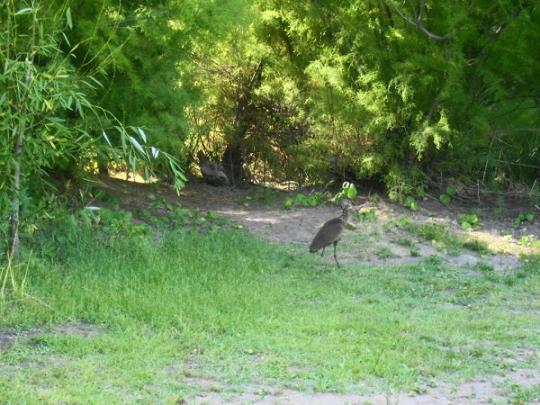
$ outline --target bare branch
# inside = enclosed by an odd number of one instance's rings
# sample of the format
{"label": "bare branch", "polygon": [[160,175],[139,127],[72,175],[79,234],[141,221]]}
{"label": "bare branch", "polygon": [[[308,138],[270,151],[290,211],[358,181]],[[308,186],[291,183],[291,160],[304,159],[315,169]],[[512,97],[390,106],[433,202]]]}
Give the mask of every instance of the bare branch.
{"label": "bare branch", "polygon": [[406,21],[411,24],[417,26],[417,22],[411,19],[404,14],[400,9],[396,7],[392,4],[389,5],[393,8],[394,8],[398,15]]}
{"label": "bare branch", "polygon": [[425,8],[425,0],[421,0],[419,8],[418,16],[417,21],[421,21]]}
{"label": "bare branch", "polygon": [[421,20],[423,16],[425,8],[425,0],[421,0],[420,7],[418,12],[418,16],[413,19],[409,17],[402,11],[392,3],[386,2],[388,4],[395,10],[400,17],[410,24],[414,26],[428,36],[431,40],[443,41],[447,40],[453,35],[453,31],[443,36],[435,34],[430,31],[422,25]]}
{"label": "bare branch", "polygon": [[417,26],[417,28],[421,30],[423,32],[431,39],[439,41],[444,41],[449,39],[453,34],[453,32],[451,32],[443,36],[438,35],[434,34],[429,31],[418,21]]}

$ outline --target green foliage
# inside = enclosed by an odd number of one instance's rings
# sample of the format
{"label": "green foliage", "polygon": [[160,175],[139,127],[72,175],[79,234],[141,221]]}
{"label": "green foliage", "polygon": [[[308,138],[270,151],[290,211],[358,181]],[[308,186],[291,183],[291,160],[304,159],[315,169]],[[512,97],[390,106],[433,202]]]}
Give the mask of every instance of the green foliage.
{"label": "green foliage", "polygon": [[535,217],[534,213],[530,212],[521,212],[513,221],[513,227],[517,229],[518,228],[525,222],[531,223],[533,222]]}
{"label": "green foliage", "polygon": [[518,241],[518,243],[522,245],[531,247],[540,248],[540,240],[536,240],[538,239],[533,235],[522,235]]}
{"label": "green foliage", "polygon": [[[172,178],[175,189],[179,191],[186,179],[176,157],[148,144],[147,134],[139,127],[124,127],[115,116],[92,100],[97,90],[103,88],[103,84],[87,69],[81,70],[76,64],[80,43],[71,43],[67,35],[73,26],[73,18],[69,7],[64,5],[48,8],[34,1],[16,3],[9,1],[0,14],[0,21],[5,30],[0,39],[0,85],[4,91],[0,99],[0,166],[0,171],[6,174],[0,182],[0,215],[9,210],[12,219],[10,252],[15,254],[18,244],[18,229],[28,224],[27,219],[37,213],[30,210],[47,202],[47,194],[51,189],[49,180],[63,182],[78,170],[87,170],[95,165],[95,161],[108,157],[118,164],[125,165],[133,172],[139,171],[147,177],[152,174],[159,165],[165,165]],[[114,132],[117,143],[112,143],[109,128]],[[95,65],[95,70],[100,71],[100,65]]]}
{"label": "green foliage", "polygon": [[307,195],[300,193],[293,195],[295,196],[285,198],[284,203],[285,208],[291,208],[297,206],[314,207],[318,206],[327,202],[331,197],[330,193],[326,192],[314,192]]}
{"label": "green foliage", "polygon": [[417,211],[418,210],[418,206],[416,201],[414,197],[410,196],[408,196],[404,199],[403,204],[403,205],[413,211]]}
{"label": "green foliage", "polygon": [[413,257],[418,257],[420,256],[420,252],[416,243],[414,240],[408,237],[404,236],[397,236],[391,241],[395,244],[409,248],[410,254]]}
{"label": "green foliage", "polygon": [[358,221],[365,222],[376,222],[377,220],[377,215],[374,209],[369,209],[365,210],[365,209],[356,213],[355,216]]}
{"label": "green foliage", "polygon": [[[539,41],[540,12],[533,2],[499,1],[487,13],[484,5],[448,1],[425,5],[419,25],[412,24],[419,4],[394,1],[372,3],[352,1],[339,2],[334,0],[322,3],[257,2],[262,14],[257,31],[260,39],[266,43],[294,83],[290,88],[306,100],[304,111],[311,121],[310,134],[296,150],[302,162],[309,161],[308,174],[312,179],[328,177],[328,161],[335,160],[334,170],[351,172],[360,177],[378,177],[384,179],[392,199],[401,200],[403,195],[411,195],[416,185],[403,183],[397,171],[411,183],[417,182],[411,172],[419,165],[429,176],[438,173],[497,182],[507,178],[532,182],[538,169],[539,143],[536,134],[540,118],[533,88],[540,84],[535,61],[540,58]],[[426,34],[430,29],[450,34],[439,41]],[[401,18],[397,10],[410,19]]]}
{"label": "green foliage", "polygon": [[525,386],[513,382],[510,386],[511,395],[510,398],[510,404],[523,404],[534,403],[540,401],[540,384],[533,384]]}
{"label": "green foliage", "polygon": [[462,229],[466,231],[471,230],[479,226],[479,219],[477,215],[475,214],[460,214],[459,219],[459,223]]}
{"label": "green foliage", "polygon": [[427,193],[426,194],[426,189],[424,185],[420,185],[416,188],[415,193],[416,197],[422,199],[426,197]]}
{"label": "green foliage", "polygon": [[494,270],[493,266],[487,263],[480,261],[476,263],[476,264],[474,267],[476,270],[487,273],[491,272],[495,271]]}
{"label": "green foliage", "polygon": [[444,205],[449,205],[456,192],[455,188],[451,186],[448,186],[445,191],[445,193],[442,193],[439,197],[439,201]]}
{"label": "green foliage", "polygon": [[241,198],[239,202],[245,205],[249,205],[252,203],[267,205],[274,205],[279,198],[279,192],[276,190],[269,187],[253,187],[246,195]]}
{"label": "green foliage", "polygon": [[[0,173],[9,173],[0,180],[0,211],[4,217],[15,188],[14,173],[18,159],[13,153],[20,134],[24,133],[21,197],[22,210],[34,204],[26,201],[44,198],[44,179],[56,181],[76,171],[95,171],[108,163],[113,168],[171,180],[178,189],[185,180],[182,169],[200,149],[219,160],[229,151],[238,152],[238,170],[250,170],[255,179],[292,180],[309,184],[339,178],[383,180],[389,197],[416,211],[431,177],[448,178],[458,188],[474,179],[492,187],[505,188],[516,182],[531,183],[530,202],[538,204],[538,186],[540,107],[533,89],[540,88],[537,62],[540,58],[540,11],[532,1],[499,0],[487,12],[484,3],[436,2],[418,10],[419,3],[390,0],[384,2],[330,1],[304,3],[252,0],[182,0],[129,2],[114,0],[54,0],[47,2],[8,0],[0,13],[0,88]],[[442,204],[450,205],[457,189],[449,185],[439,197]],[[335,197],[357,196],[352,182]],[[313,197],[299,197],[299,205],[314,205]],[[403,15],[413,21],[417,12],[423,17],[413,25]],[[293,197],[285,205],[298,204]]]}
{"label": "green foliage", "polygon": [[356,187],[353,183],[347,182],[342,183],[342,187],[341,191],[336,194],[334,198],[334,199],[337,203],[341,202],[341,200],[345,198],[351,200],[352,200],[357,197],[358,193]]}

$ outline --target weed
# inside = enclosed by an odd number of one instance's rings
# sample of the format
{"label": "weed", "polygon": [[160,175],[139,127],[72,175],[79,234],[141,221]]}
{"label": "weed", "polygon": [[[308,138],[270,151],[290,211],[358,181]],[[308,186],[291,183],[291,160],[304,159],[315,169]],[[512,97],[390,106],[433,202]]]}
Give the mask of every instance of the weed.
{"label": "weed", "polygon": [[418,257],[420,256],[420,252],[415,242],[410,238],[408,238],[404,236],[398,236],[392,240],[393,243],[409,248],[410,254],[413,257]]}
{"label": "weed", "polygon": [[511,384],[510,386],[511,394],[510,399],[510,403],[515,404],[530,404],[535,403],[540,400],[540,384],[535,384],[528,386],[524,386],[517,384]]}
{"label": "weed", "polygon": [[434,223],[426,223],[417,225],[415,230],[418,236],[428,241],[433,241],[440,242],[447,247],[461,247],[462,245],[460,238],[449,230],[446,226]]}
{"label": "weed", "polygon": [[453,186],[449,186],[444,190],[446,191],[439,196],[439,201],[444,205],[449,205],[452,199],[455,195],[456,194],[456,190]]}
{"label": "weed", "polygon": [[415,198],[411,196],[408,196],[404,199],[403,204],[403,205],[413,211],[417,211],[418,210],[418,206]]}
{"label": "weed", "polygon": [[348,182],[343,182],[341,191],[336,194],[334,198],[334,200],[338,203],[344,198],[351,200],[357,197],[358,193],[356,187],[354,183]]}
{"label": "weed", "polygon": [[392,258],[398,257],[391,249],[386,246],[379,246],[377,249],[375,254],[376,254],[379,259],[383,259]]}
{"label": "weed", "polygon": [[458,254],[460,249],[465,248],[482,253],[489,253],[490,250],[485,242],[475,239],[464,239],[450,231],[446,226],[434,223],[415,224],[409,217],[401,217],[397,222],[396,226],[425,240],[431,242],[436,246],[447,249],[449,254],[455,255]]}
{"label": "weed", "polygon": [[462,246],[470,250],[478,252],[483,254],[490,253],[490,250],[487,243],[478,239],[474,238],[470,238],[462,242]]}
{"label": "weed", "polygon": [[520,213],[513,221],[513,227],[517,229],[518,228],[525,222],[533,223],[535,216],[532,212],[526,212],[524,213]]}
{"label": "weed", "polygon": [[365,210],[361,210],[361,211],[356,213],[355,216],[358,221],[365,222],[375,222],[377,221],[377,217],[376,213],[374,209],[369,209]]}
{"label": "weed", "polygon": [[459,223],[462,229],[466,231],[470,230],[477,227],[479,224],[479,219],[477,215],[475,214],[461,214],[459,217]]}
{"label": "weed", "polygon": [[403,236],[398,236],[392,240],[392,242],[398,245],[410,248],[414,248],[416,247],[416,243],[410,238]]}
{"label": "weed", "polygon": [[518,243],[524,246],[539,248],[540,248],[540,240],[536,240],[536,239],[535,235],[522,235],[518,241]]}
{"label": "weed", "polygon": [[494,271],[494,267],[491,265],[487,263],[480,261],[478,262],[477,262],[474,268],[479,271],[484,272],[492,272]]}
{"label": "weed", "polygon": [[422,255],[417,247],[411,247],[410,249],[410,253],[411,257],[419,257]]}
{"label": "weed", "polygon": [[291,208],[297,206],[315,207],[322,204],[326,202],[330,199],[331,195],[327,192],[314,192],[307,195],[301,193],[297,194],[292,197],[287,197],[284,201],[284,206],[287,208]]}
{"label": "weed", "polygon": [[367,198],[367,201],[372,204],[377,204],[381,201],[381,197],[376,193],[372,194],[369,194]]}
{"label": "weed", "polygon": [[279,200],[280,192],[270,187],[257,186],[250,189],[248,193],[239,200],[239,203],[243,205],[249,205],[253,203],[270,206],[274,205]]}

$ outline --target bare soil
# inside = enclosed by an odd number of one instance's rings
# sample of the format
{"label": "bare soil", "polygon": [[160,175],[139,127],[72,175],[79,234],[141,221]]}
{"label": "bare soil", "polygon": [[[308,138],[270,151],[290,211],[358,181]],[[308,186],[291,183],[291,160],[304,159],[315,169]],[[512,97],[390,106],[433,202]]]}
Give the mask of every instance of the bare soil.
{"label": "bare soil", "polygon": [[397,393],[362,395],[327,392],[303,392],[288,388],[265,385],[254,385],[234,386],[210,379],[190,377],[182,377],[182,382],[191,385],[198,394],[186,398],[188,403],[197,404],[292,404],[304,405],[317,404],[333,405],[350,404],[370,404],[377,405],[398,404],[402,405],[425,404],[482,404],[507,403],[511,385],[518,385],[526,389],[540,382],[540,371],[532,369],[523,369],[510,372],[503,376],[491,376],[477,380],[465,381],[458,384],[443,383],[439,382],[423,388],[418,393]]}
{"label": "bare soil", "polygon": [[[431,198],[419,203],[420,208],[416,213],[380,197],[375,199],[361,194],[354,202],[353,213],[372,212],[376,217],[372,220],[361,221],[355,214],[351,219],[351,230],[346,232],[338,249],[338,255],[342,264],[383,265],[415,264],[431,256],[438,256],[450,266],[473,269],[480,263],[491,267],[497,271],[507,273],[517,270],[521,266],[523,257],[533,254],[540,254],[540,249],[519,242],[521,237],[526,236],[532,241],[540,239],[540,220],[522,225],[516,230],[511,223],[520,212],[532,211],[530,207],[511,205],[507,208],[487,208],[479,206],[465,206],[456,202],[447,207]],[[339,208],[332,205],[286,209],[283,204],[284,198],[293,193],[275,190],[262,204],[260,195],[269,195],[261,188],[239,189],[209,186],[203,183],[191,182],[184,188],[179,196],[164,188],[156,188],[151,192],[161,196],[171,203],[179,202],[183,207],[215,212],[262,238],[275,242],[298,244],[307,247],[320,226],[326,221],[341,214]],[[434,223],[442,225],[461,238],[480,241],[488,246],[489,255],[466,249],[450,251],[439,242],[423,240],[395,225],[402,217],[408,217],[416,224]],[[148,205],[148,185],[108,179],[102,183],[108,192],[118,195],[125,208],[142,208]],[[458,222],[459,214],[477,212],[481,223],[472,231],[463,232]],[[333,263],[331,251],[323,260],[329,264]],[[536,217],[540,217],[540,209],[532,208]],[[407,244],[415,245],[412,250]]]}
{"label": "bare soil", "polygon": [[0,352],[7,349],[11,345],[19,343],[28,343],[31,338],[41,335],[47,334],[54,335],[67,335],[87,337],[92,337],[101,334],[105,332],[105,328],[96,325],[86,324],[65,324],[51,327],[38,327],[22,331],[18,331],[14,329],[8,329],[0,330]]}

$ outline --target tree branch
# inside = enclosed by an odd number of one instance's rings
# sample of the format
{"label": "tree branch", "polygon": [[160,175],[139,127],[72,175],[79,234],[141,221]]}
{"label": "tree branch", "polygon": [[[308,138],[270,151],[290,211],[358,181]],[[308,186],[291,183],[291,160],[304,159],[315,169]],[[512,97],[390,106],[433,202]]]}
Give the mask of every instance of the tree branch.
{"label": "tree branch", "polygon": [[453,31],[443,36],[435,34],[430,31],[422,25],[421,20],[423,16],[425,8],[425,0],[421,0],[420,7],[418,12],[418,16],[412,19],[406,15],[397,7],[391,3],[387,2],[396,12],[400,17],[410,24],[413,25],[422,32],[427,35],[430,39],[438,41],[444,41],[449,39],[453,35]]}

